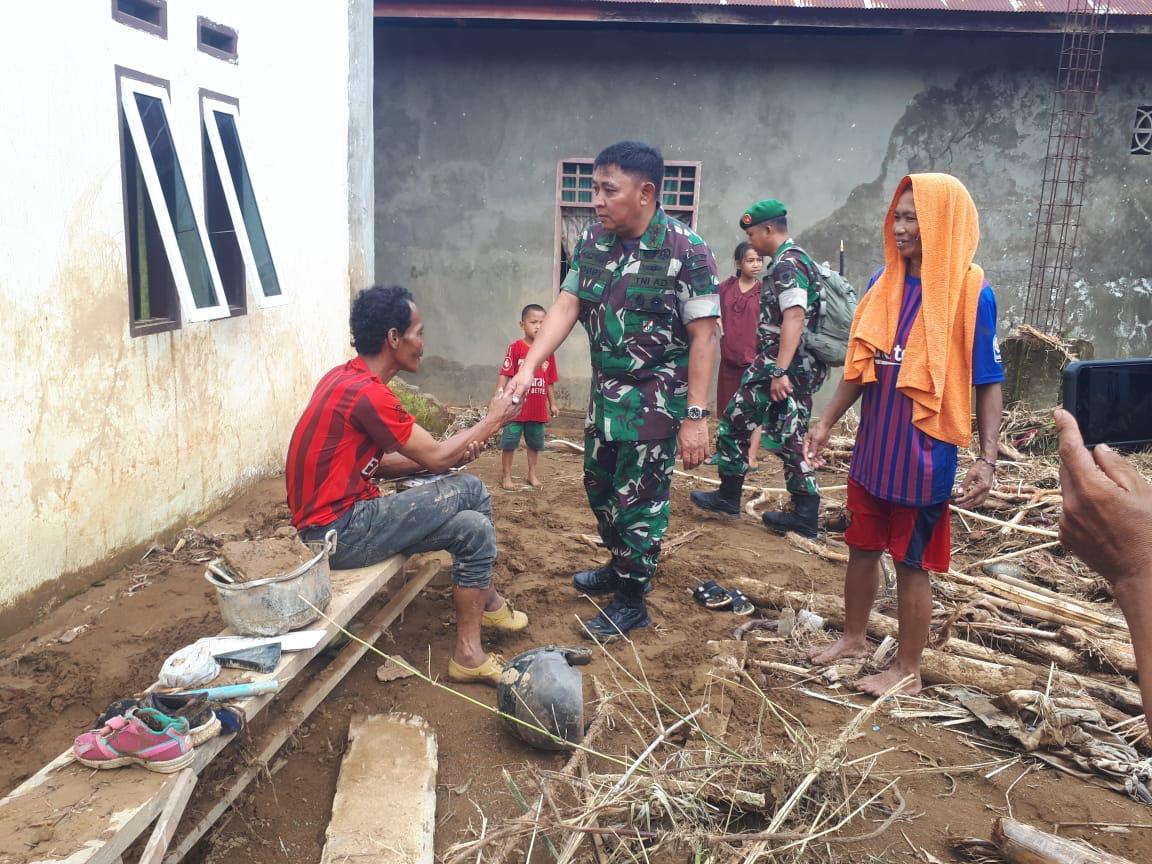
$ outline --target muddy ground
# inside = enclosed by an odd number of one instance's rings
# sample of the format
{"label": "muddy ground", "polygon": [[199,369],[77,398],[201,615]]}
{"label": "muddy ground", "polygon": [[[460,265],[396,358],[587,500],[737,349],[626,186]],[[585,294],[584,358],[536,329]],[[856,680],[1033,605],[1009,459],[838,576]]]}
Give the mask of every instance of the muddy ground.
{"label": "muddy ground", "polygon": [[[0,790],[9,790],[63,750],[110,701],[147,686],[167,654],[198,637],[223,629],[199,559],[206,554],[193,536],[175,556],[160,551],[73,599],[0,645]],[[274,773],[253,786],[192,854],[192,862],[318,862],[351,714],[400,710],[426,717],[439,735],[439,761],[436,847],[439,854],[497,820],[520,812],[501,771],[520,772],[526,763],[557,769],[566,757],[532,750],[507,735],[495,718],[413,678],[381,684],[374,675],[381,659],[370,654],[342,682],[273,763]],[[1126,798],[1031,763],[1017,763],[986,778],[991,769],[963,768],[997,758],[968,736],[926,721],[899,720],[880,714],[849,747],[853,757],[885,750],[876,770],[904,774],[900,787],[909,806],[902,819],[878,837],[834,854],[851,861],[925,861],[913,846],[950,861],[946,836],[988,837],[993,817],[1007,814],[1050,831],[1055,823],[1150,823],[1152,814]],[[741,574],[800,590],[839,593],[842,567],[798,552],[748,519],[726,523],[700,519],[687,501],[691,481],[676,479],[669,539],[698,528],[702,531],[665,557],[650,604],[656,625],[635,637],[637,656],[654,690],[676,705],[689,691],[692,671],[708,657],[707,640],[727,639],[743,618],[702,610],[688,595],[696,579]],[[604,558],[577,535],[596,533],[581,485],[579,456],[549,452],[541,460],[542,490],[499,491],[499,453],[487,452],[470,468],[492,488],[499,540],[498,585],[532,620],[527,633],[491,643],[506,656],[542,643],[581,643],[577,620],[596,611],[569,586],[570,574]],[[429,588],[379,646],[437,674],[446,666],[453,630],[447,588]],[[265,536],[287,522],[281,477],[264,480],[198,529],[218,537]],[[835,737],[854,714],[850,709],[804,694],[801,687],[842,699],[851,697],[787,674],[767,673],[767,694],[817,736]],[[1124,833],[1067,827],[1062,831],[1137,862],[1152,859],[1152,831],[1132,827]],[[788,749],[781,727],[748,701],[737,701],[729,734],[738,745],[759,734],[763,749]],[[229,760],[221,757],[198,786],[198,799],[222,785],[236,769],[243,746]],[[637,754],[647,743],[628,729],[618,728],[601,745],[610,752]],[[789,646],[754,642],[751,657],[801,663]],[[611,684],[611,665],[599,656],[585,672]],[[473,685],[471,694],[492,705],[494,691]],[[628,646],[609,649],[634,669]],[[769,459],[757,482],[768,482],[776,468]],[[812,849],[812,860],[826,860],[827,849]],[[522,478],[526,467],[519,454],[514,472]],[[578,440],[579,431],[570,423],[565,436]],[[366,607],[364,619],[384,601]]]}

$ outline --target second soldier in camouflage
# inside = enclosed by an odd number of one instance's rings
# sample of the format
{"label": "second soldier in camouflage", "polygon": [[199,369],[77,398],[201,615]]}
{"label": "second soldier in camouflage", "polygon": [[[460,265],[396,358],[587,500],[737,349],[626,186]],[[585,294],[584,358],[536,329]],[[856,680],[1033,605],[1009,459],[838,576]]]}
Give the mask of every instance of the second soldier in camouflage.
{"label": "second soldier in camouflage", "polygon": [[814,470],[803,459],[803,445],[812,412],[812,398],[827,376],[827,367],[803,349],[803,333],[820,306],[819,267],[789,238],[785,206],[774,198],[753,204],[739,220],[754,248],[766,258],[758,333],[758,355],[745,374],[720,423],[718,444],[718,462],[721,486],[717,492],[693,491],[691,501],[704,510],[738,516],[751,434],[757,426],[763,426],[763,446],[783,459],[786,488],[792,497],[793,509],[787,512],[765,512],[762,517],[767,528],[782,533],[793,530],[811,538],[817,534],[819,494]]}

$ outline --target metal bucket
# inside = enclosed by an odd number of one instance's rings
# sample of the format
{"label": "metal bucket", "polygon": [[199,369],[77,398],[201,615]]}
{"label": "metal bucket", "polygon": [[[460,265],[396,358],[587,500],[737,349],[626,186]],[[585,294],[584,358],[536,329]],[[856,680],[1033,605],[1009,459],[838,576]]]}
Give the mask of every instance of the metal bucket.
{"label": "metal bucket", "polygon": [[213,561],[204,578],[215,588],[222,618],[236,634],[246,636],[277,636],[310,624],[320,616],[316,609],[326,611],[331,598],[329,556],[336,549],[337,535],[334,529],[326,534],[323,542],[308,542],[307,547],[316,552],[315,557],[286,574],[248,582],[229,582],[219,577],[219,561]]}

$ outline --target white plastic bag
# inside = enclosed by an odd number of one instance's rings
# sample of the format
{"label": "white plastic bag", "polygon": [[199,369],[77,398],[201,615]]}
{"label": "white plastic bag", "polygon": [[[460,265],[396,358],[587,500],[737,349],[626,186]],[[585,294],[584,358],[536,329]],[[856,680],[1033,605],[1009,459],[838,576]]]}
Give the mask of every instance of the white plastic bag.
{"label": "white plastic bag", "polygon": [[210,683],[220,674],[221,668],[212,655],[210,642],[203,640],[180,649],[165,660],[159,676],[159,685],[164,688],[190,688]]}

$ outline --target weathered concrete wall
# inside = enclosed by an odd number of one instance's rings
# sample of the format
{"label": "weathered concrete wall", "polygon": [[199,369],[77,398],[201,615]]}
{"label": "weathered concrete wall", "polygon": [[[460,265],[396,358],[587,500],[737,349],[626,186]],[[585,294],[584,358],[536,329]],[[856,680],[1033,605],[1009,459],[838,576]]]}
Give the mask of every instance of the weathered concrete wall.
{"label": "weathered concrete wall", "polygon": [[348,211],[350,246],[348,282],[352,295],[373,282],[375,267],[374,213],[375,209],[373,93],[374,67],[374,21],[372,0],[347,0],[348,4],[348,154]]}
{"label": "weathered concrete wall", "polygon": [[[429,321],[427,386],[454,401],[487,397],[506,343],[517,335],[516,316],[524,302],[547,302],[552,293],[555,163],[566,156],[591,156],[611,141],[633,136],[660,145],[669,159],[702,159],[700,230],[728,273],[730,252],[742,238],[735,220],[751,200],[772,195],[788,202],[798,239],[816,255],[834,260],[843,238],[850,277],[863,283],[881,262],[880,225],[897,178],[912,170],[949,170],[969,184],[983,216],[981,260],[998,292],[1004,324],[1022,312],[1059,42],[1052,38],[1027,36],[716,31],[694,34],[668,30],[587,30],[571,28],[409,26],[383,22],[377,24],[376,105],[377,277],[413,288]],[[1145,242],[1152,203],[1152,158],[1128,156],[1128,138],[1136,106],[1152,99],[1152,70],[1144,60],[1152,46],[1148,37],[1110,38],[1077,278],[1081,286],[1069,324],[1074,333],[1095,339],[1098,355],[1152,353],[1144,323],[1152,316],[1152,245]],[[586,398],[587,352],[579,332],[558,358],[571,402]]]}
{"label": "weathered concrete wall", "polygon": [[[0,546],[0,619],[17,598],[78,587],[76,574],[98,576],[101,563],[212,506],[250,480],[280,469],[293,424],[321,372],[347,355],[349,276],[348,10],[344,4],[313,6],[306,15],[286,14],[276,7],[214,0],[169,0],[167,40],[112,21],[109,2],[69,3],[64,11],[25,3],[0,27],[0,101],[5,105],[5,135],[0,138],[0,183],[6,202],[0,210],[0,364],[4,369],[0,417],[0,506],[7,521]],[[243,143],[287,304],[260,309],[249,291],[248,314],[143,337],[130,337],[115,64],[171,81],[173,134],[195,207],[203,201],[199,88],[238,97]],[[196,51],[196,15],[203,15],[239,30],[240,63],[227,63]]]}

